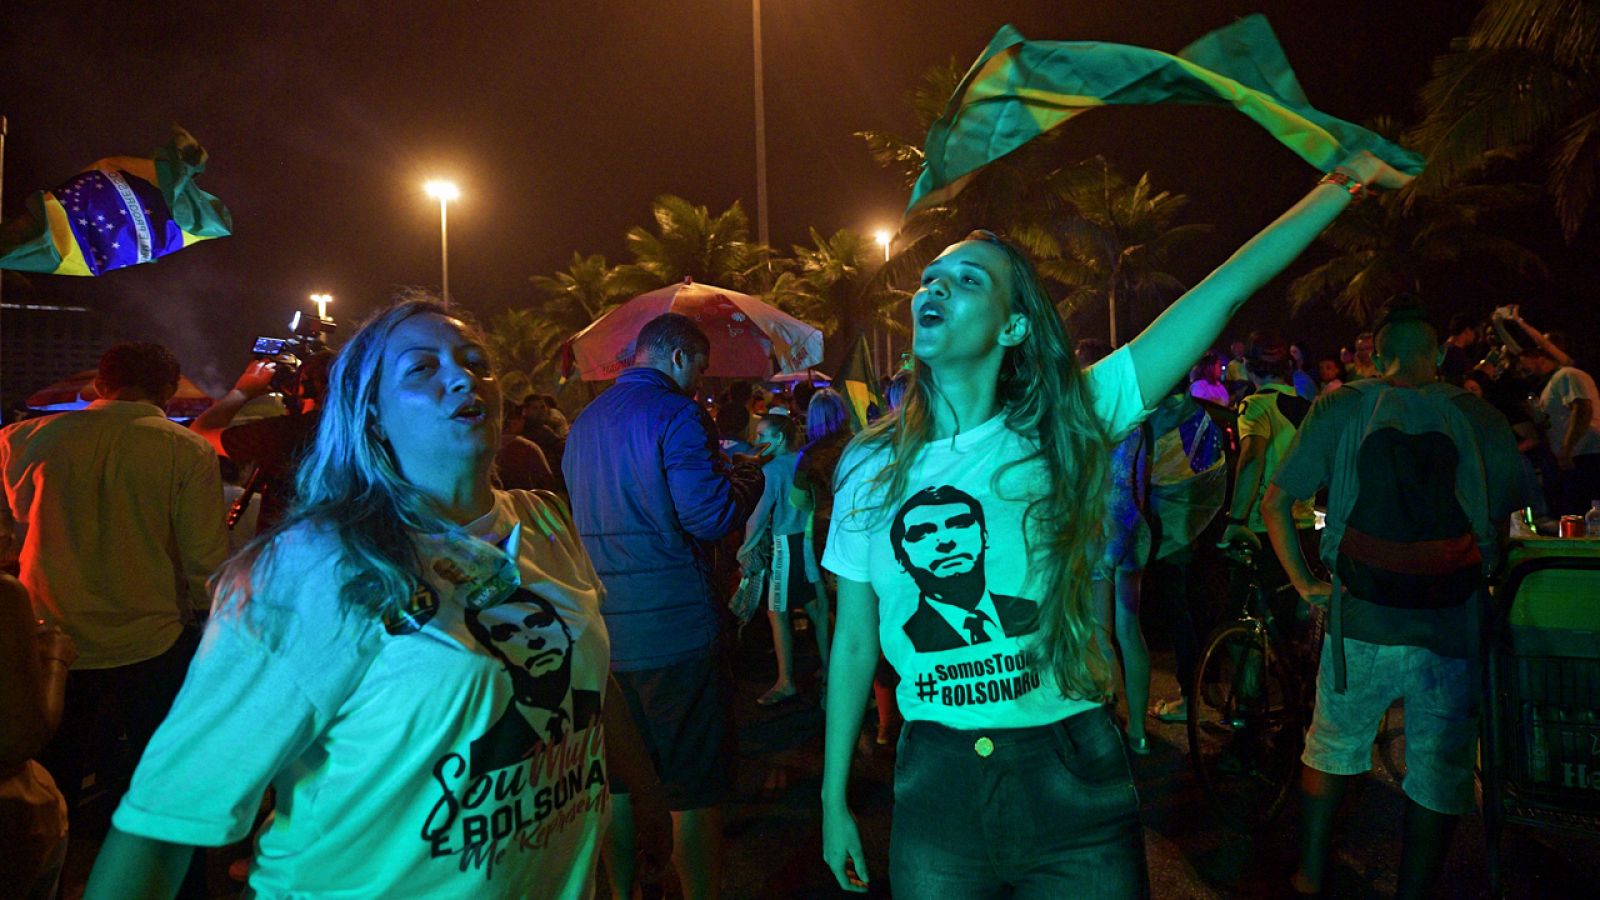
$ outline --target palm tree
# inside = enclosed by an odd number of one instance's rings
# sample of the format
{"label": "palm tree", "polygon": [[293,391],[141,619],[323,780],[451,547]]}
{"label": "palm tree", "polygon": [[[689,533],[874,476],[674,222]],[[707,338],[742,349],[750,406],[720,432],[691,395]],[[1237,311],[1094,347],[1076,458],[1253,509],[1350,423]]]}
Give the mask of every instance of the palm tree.
{"label": "palm tree", "polygon": [[1482,168],[1486,161],[1497,156],[1533,154],[1547,169],[1546,185],[1566,239],[1570,242],[1586,219],[1600,176],[1600,0],[1487,0],[1468,36],[1454,41],[1450,52],[1435,59],[1432,77],[1421,93],[1427,116],[1409,138],[1429,156],[1428,167],[1416,180],[1416,192],[1434,196]]}
{"label": "palm tree", "polygon": [[750,293],[761,293],[775,278],[769,249],[750,240],[748,218],[737,201],[723,212],[712,216],[707,207],[670,195],[660,196],[652,204],[655,231],[636,225],[625,236],[634,262],[619,265],[612,276],[619,291],[631,296],[688,279]]}
{"label": "palm tree", "polygon": [[[1057,162],[1052,146],[1058,133],[1051,131],[978,171],[963,192],[944,204],[919,209],[903,221],[895,242],[896,251],[888,263],[880,268],[874,280],[881,285],[915,282],[923,267],[943,248],[978,227],[1013,232],[1026,223],[1051,219],[1063,213],[1062,205],[1051,194],[1042,196],[1037,188]],[[915,115],[919,134],[924,134],[943,113],[965,72],[953,57],[947,63],[927,68],[905,99]],[[866,131],[857,133],[867,144],[869,153],[878,164],[897,173],[908,189],[916,182],[926,158],[921,142],[884,131]]]}
{"label": "palm tree", "polygon": [[[1063,165],[1057,130],[1049,132],[977,171],[962,192],[943,204],[916,211],[903,223],[895,257],[879,271],[878,283],[910,282],[939,250],[979,227],[1003,231],[1031,253],[1043,276],[1065,289],[1059,307],[1065,315],[1102,300],[1110,311],[1112,341],[1116,341],[1117,306],[1130,307],[1136,317],[1163,307],[1184,290],[1181,281],[1164,271],[1174,251],[1210,226],[1173,223],[1187,202],[1186,196],[1154,190],[1147,173],[1131,186],[1102,157]],[[908,100],[924,132],[943,113],[963,74],[954,61],[927,69]],[[860,132],[877,163],[898,172],[909,187],[916,180],[925,159],[922,148],[910,140],[884,132]]]}
{"label": "palm tree", "polygon": [[553,275],[533,276],[530,280],[540,296],[528,307],[507,310],[490,320],[487,336],[502,373],[502,391],[508,397],[518,397],[535,388],[546,387],[553,382],[561,343],[627,298],[603,255],[598,254],[584,255],[574,252],[567,270]]}
{"label": "palm tree", "polygon": [[608,266],[605,257],[600,254],[583,255],[574,251],[568,270],[551,276],[533,276],[529,279],[541,297],[540,309],[551,313],[564,320],[575,323],[581,320],[580,328],[597,318],[604,312],[624,299],[614,270]]}
{"label": "palm tree", "polygon": [[908,330],[894,315],[897,305],[909,295],[880,283],[875,277],[882,265],[877,244],[862,234],[843,228],[826,238],[814,228],[810,230],[811,247],[794,246],[793,270],[782,272],[766,297],[784,310],[818,327],[826,337],[823,367],[832,372],[850,348],[857,334],[882,329],[903,334]]}
{"label": "palm tree", "polygon": [[[905,96],[916,119],[920,134],[925,134],[944,111],[964,75],[955,58],[951,57],[947,63],[927,68],[920,77],[920,84]],[[898,170],[908,189],[914,185],[920,174],[925,157],[923,147],[918,143],[886,131],[869,130],[855,133],[866,141],[871,156],[881,166]]]}
{"label": "palm tree", "polygon": [[1027,221],[1011,235],[1035,256],[1041,275],[1068,289],[1058,306],[1067,315],[1101,302],[1107,307],[1110,344],[1118,344],[1118,311],[1120,305],[1135,322],[1152,318],[1187,288],[1182,281],[1165,270],[1177,250],[1212,227],[1206,224],[1173,224],[1189,200],[1185,195],[1155,190],[1148,172],[1131,185],[1100,156],[1052,172],[1047,181],[1048,192],[1066,206],[1065,214],[1052,221]]}
{"label": "palm tree", "polygon": [[492,317],[485,331],[488,347],[499,371],[502,395],[510,402],[521,398],[531,391],[547,387],[554,382],[560,344],[574,333],[542,315],[541,311],[533,307],[508,309]]}
{"label": "palm tree", "polygon": [[1547,277],[1549,273],[1540,257],[1520,243],[1485,229],[1485,219],[1526,208],[1537,201],[1537,189],[1524,183],[1461,185],[1439,194],[1408,199],[1400,194],[1385,194],[1349,208],[1319,238],[1334,249],[1333,257],[1290,283],[1287,294],[1294,312],[1319,299],[1330,298],[1337,309],[1358,321],[1369,321],[1394,295],[1410,294],[1425,298],[1442,294],[1446,285],[1488,280],[1498,274],[1513,273],[1522,278]]}

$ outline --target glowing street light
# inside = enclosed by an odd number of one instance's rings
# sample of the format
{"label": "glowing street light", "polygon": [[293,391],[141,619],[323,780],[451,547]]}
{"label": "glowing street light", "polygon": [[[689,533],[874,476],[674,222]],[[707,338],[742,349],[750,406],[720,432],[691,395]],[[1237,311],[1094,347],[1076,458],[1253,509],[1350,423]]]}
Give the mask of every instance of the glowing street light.
{"label": "glowing street light", "polygon": [[332,302],[333,298],[332,294],[322,293],[314,293],[309,296],[310,301],[317,306],[319,320],[326,320],[326,308],[328,304]]}
{"label": "glowing street light", "polygon": [[442,272],[442,291],[445,302],[449,302],[448,275],[447,203],[459,199],[460,195],[459,187],[451,181],[434,180],[426,183],[423,188],[429,196],[439,200],[441,213],[441,250]]}
{"label": "glowing street light", "polygon": [[892,233],[886,229],[878,229],[875,233],[875,241],[883,248],[884,254],[884,259],[886,263],[890,260],[890,254],[892,239]]}

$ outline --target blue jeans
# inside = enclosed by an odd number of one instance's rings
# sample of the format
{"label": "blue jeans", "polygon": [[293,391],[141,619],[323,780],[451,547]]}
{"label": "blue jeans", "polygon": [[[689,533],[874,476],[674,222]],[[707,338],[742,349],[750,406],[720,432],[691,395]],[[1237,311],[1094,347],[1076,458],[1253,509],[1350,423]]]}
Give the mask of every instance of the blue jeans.
{"label": "blue jeans", "polygon": [[[894,897],[957,900],[972,898],[1147,898],[1148,882],[1138,804],[1121,732],[1104,706],[1049,725],[1034,728],[962,731],[923,721],[908,722],[900,737],[895,774],[895,799],[890,848],[890,881]],[[980,737],[992,741],[993,753],[983,758],[974,748]]]}

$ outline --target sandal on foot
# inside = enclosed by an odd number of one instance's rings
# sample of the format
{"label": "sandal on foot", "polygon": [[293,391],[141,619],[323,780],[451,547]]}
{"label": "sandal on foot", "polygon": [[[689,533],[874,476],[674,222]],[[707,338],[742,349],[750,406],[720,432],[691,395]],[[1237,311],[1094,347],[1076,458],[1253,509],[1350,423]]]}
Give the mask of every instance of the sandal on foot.
{"label": "sandal on foot", "polygon": [[1172,724],[1186,723],[1188,719],[1187,701],[1181,697],[1163,700],[1150,707],[1149,715],[1161,722]]}
{"label": "sandal on foot", "polygon": [[781,693],[775,688],[768,691],[756,700],[757,705],[769,708],[778,706],[794,700],[799,696],[798,689],[792,689],[786,693]]}
{"label": "sandal on foot", "polygon": [[1151,749],[1148,736],[1135,739],[1128,735],[1127,743],[1131,752],[1139,756],[1149,756]]}

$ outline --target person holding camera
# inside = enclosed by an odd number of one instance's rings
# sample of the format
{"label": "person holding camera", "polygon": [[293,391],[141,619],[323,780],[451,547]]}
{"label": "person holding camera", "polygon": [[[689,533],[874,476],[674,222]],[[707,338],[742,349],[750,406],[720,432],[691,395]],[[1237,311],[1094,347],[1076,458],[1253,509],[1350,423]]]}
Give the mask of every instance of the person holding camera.
{"label": "person holding camera", "polygon": [[[335,355],[323,348],[310,354],[303,364],[293,357],[252,359],[231,390],[192,422],[190,429],[210,441],[217,451],[241,467],[252,464],[256,467],[239,502],[248,503],[252,495],[260,494],[257,533],[263,533],[284,516],[293,494],[295,466],[316,432],[328,373]],[[246,404],[276,388],[284,392],[290,413],[232,426],[232,421]]]}

